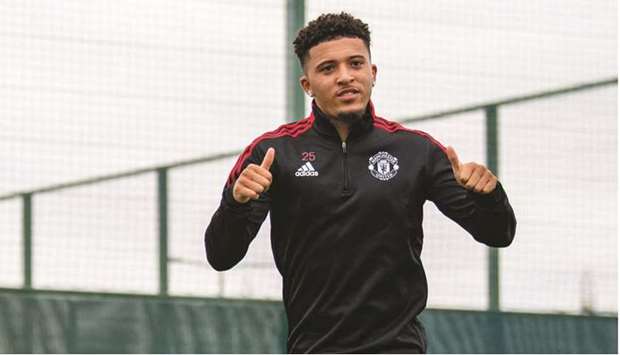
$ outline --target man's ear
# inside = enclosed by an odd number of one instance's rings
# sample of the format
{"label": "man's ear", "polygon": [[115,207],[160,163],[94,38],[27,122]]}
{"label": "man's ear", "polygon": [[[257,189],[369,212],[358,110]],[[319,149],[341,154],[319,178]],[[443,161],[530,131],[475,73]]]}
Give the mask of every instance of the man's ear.
{"label": "man's ear", "polygon": [[312,90],[311,90],[309,81],[305,75],[302,75],[299,80],[301,88],[311,97],[313,97],[314,96]]}
{"label": "man's ear", "polygon": [[373,84],[376,80],[377,76],[377,66],[374,64],[373,63],[371,67],[373,79]]}

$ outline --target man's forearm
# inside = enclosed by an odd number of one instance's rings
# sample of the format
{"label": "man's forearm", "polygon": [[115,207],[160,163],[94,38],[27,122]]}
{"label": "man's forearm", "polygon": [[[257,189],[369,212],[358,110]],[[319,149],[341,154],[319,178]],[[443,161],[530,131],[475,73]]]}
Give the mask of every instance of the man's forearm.
{"label": "man's forearm", "polygon": [[218,209],[213,216],[211,221],[205,232],[204,240],[207,259],[210,265],[215,269],[219,271],[223,271],[231,268],[239,262],[246,253],[250,242],[254,236],[249,234],[252,229],[247,227],[250,222],[249,217],[251,210],[249,204],[244,206],[231,206],[224,197]]}
{"label": "man's forearm", "polygon": [[472,193],[469,194],[474,201],[473,206],[474,210],[473,214],[463,223],[464,228],[478,241],[492,247],[505,247],[511,244],[514,238],[516,227],[516,219],[513,210],[503,189],[502,185],[498,183],[495,191],[489,196],[476,196]]}

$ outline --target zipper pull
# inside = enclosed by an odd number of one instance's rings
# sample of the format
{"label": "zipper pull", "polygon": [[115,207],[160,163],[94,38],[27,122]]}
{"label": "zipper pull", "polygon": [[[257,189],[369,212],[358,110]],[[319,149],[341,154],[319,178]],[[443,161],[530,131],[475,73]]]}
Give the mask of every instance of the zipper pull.
{"label": "zipper pull", "polygon": [[343,153],[345,153],[346,155],[347,151],[346,142],[343,141],[342,144],[342,149]]}

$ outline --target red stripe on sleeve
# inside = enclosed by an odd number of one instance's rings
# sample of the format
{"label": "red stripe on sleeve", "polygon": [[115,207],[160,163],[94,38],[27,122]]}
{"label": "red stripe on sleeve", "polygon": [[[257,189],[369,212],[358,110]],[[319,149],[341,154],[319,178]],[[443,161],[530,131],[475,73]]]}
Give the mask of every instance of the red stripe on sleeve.
{"label": "red stripe on sleeve", "polygon": [[399,131],[405,131],[413,133],[423,137],[427,139],[432,143],[439,147],[442,151],[446,152],[445,146],[438,141],[429,134],[420,130],[409,129],[405,127],[399,123],[387,120],[383,118],[375,116],[374,119],[373,125],[378,128],[382,129],[390,133],[393,133]]}

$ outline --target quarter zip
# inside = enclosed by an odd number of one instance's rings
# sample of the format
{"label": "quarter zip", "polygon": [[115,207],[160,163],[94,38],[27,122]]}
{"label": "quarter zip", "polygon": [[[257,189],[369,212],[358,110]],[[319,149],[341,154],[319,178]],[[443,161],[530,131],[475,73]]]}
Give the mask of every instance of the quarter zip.
{"label": "quarter zip", "polygon": [[346,141],[342,141],[341,148],[342,146],[343,158],[343,184],[342,197],[347,197],[351,195],[352,193],[350,186],[348,166],[347,157],[348,154],[347,149],[347,145]]}

